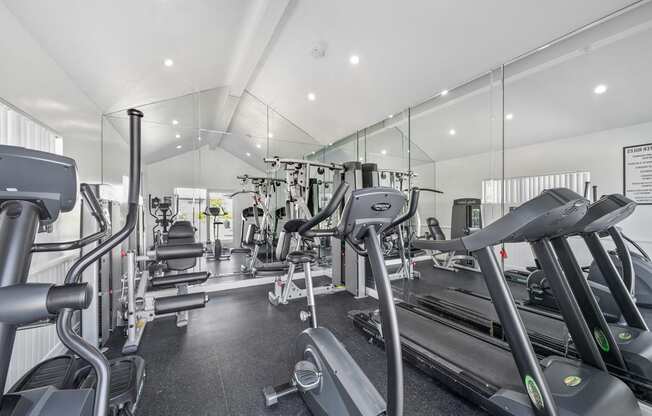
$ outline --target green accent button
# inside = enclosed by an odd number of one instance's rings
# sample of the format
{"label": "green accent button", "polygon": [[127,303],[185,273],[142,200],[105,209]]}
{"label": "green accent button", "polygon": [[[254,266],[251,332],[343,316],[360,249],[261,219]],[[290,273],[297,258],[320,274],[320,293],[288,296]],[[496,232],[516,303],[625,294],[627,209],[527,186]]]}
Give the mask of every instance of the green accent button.
{"label": "green accent button", "polygon": [[610,347],[609,342],[603,331],[599,328],[594,328],[593,334],[599,347],[605,352],[609,352],[610,351]]}
{"label": "green accent button", "polygon": [[540,410],[544,408],[544,404],[542,396],[539,388],[535,380],[531,376],[527,375],[524,379],[527,392],[532,402],[536,408]]}
{"label": "green accent button", "polygon": [[575,387],[579,385],[582,381],[581,377],[577,376],[566,376],[563,381],[566,386],[571,387]]}
{"label": "green accent button", "polygon": [[618,338],[623,341],[630,341],[633,337],[631,332],[625,331],[624,332],[620,332],[618,335]]}

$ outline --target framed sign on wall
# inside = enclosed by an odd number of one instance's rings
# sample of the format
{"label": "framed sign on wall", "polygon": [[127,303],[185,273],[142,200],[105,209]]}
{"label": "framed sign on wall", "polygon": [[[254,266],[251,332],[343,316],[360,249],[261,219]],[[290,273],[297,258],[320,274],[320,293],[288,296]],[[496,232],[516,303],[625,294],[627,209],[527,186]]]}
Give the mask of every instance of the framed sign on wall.
{"label": "framed sign on wall", "polygon": [[652,205],[652,143],[623,147],[623,194],[627,197],[642,205]]}

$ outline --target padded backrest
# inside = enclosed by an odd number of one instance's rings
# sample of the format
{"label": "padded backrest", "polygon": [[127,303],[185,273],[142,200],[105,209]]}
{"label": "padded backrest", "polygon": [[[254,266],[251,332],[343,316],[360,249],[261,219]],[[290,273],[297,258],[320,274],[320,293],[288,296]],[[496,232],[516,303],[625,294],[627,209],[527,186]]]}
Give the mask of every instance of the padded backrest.
{"label": "padded backrest", "polygon": [[[167,245],[190,244],[195,242],[195,230],[190,221],[176,221],[171,225],[167,238]],[[165,261],[169,270],[182,271],[192,268],[196,265],[196,258],[185,258],[169,260]]]}
{"label": "padded backrest", "polygon": [[195,230],[192,224],[188,221],[175,221],[170,228],[167,236],[169,244],[195,243]]}
{"label": "padded backrest", "polygon": [[429,217],[427,220],[427,224],[430,232],[434,240],[446,240],[446,236],[441,228],[437,219],[433,217]]}

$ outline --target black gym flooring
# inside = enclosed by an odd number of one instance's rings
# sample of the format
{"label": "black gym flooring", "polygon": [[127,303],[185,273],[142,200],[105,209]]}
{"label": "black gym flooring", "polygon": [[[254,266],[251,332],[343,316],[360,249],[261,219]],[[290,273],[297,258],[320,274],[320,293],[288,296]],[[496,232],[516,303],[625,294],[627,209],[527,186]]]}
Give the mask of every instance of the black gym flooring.
{"label": "black gym flooring", "polygon": [[[173,318],[158,319],[148,324],[139,352],[147,363],[147,378],[137,414],[142,416],[191,415],[310,415],[298,395],[284,397],[279,404],[269,409],[265,408],[261,389],[267,385],[276,385],[287,381],[294,362],[294,337],[307,326],[298,319],[298,311],[306,305],[300,299],[282,307],[271,306],[266,299],[270,285],[214,293],[206,308],[190,312],[191,318],[187,328],[177,328]],[[343,343],[381,393],[385,392],[386,364],[383,350],[369,343],[346,316],[349,310],[374,308],[374,299],[354,300],[347,292],[317,297],[318,317],[321,325],[329,328]],[[426,375],[405,364],[405,415],[485,415],[483,411],[466,402]]]}

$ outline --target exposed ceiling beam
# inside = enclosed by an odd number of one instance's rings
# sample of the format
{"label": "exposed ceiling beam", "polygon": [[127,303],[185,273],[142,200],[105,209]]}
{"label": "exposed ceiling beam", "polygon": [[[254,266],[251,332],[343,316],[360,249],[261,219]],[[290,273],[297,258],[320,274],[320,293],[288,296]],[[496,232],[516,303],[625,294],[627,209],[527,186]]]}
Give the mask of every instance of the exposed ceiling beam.
{"label": "exposed ceiling beam", "polygon": [[[241,28],[238,38],[235,56],[228,72],[228,80],[229,92],[223,101],[221,119],[224,123],[222,130],[227,131],[242,95],[265,56],[266,51],[276,32],[285,14],[293,0],[276,0],[272,1],[258,0],[251,4],[250,10],[247,14],[247,18]],[[210,143],[211,148],[218,146],[224,136],[222,135]]]}

